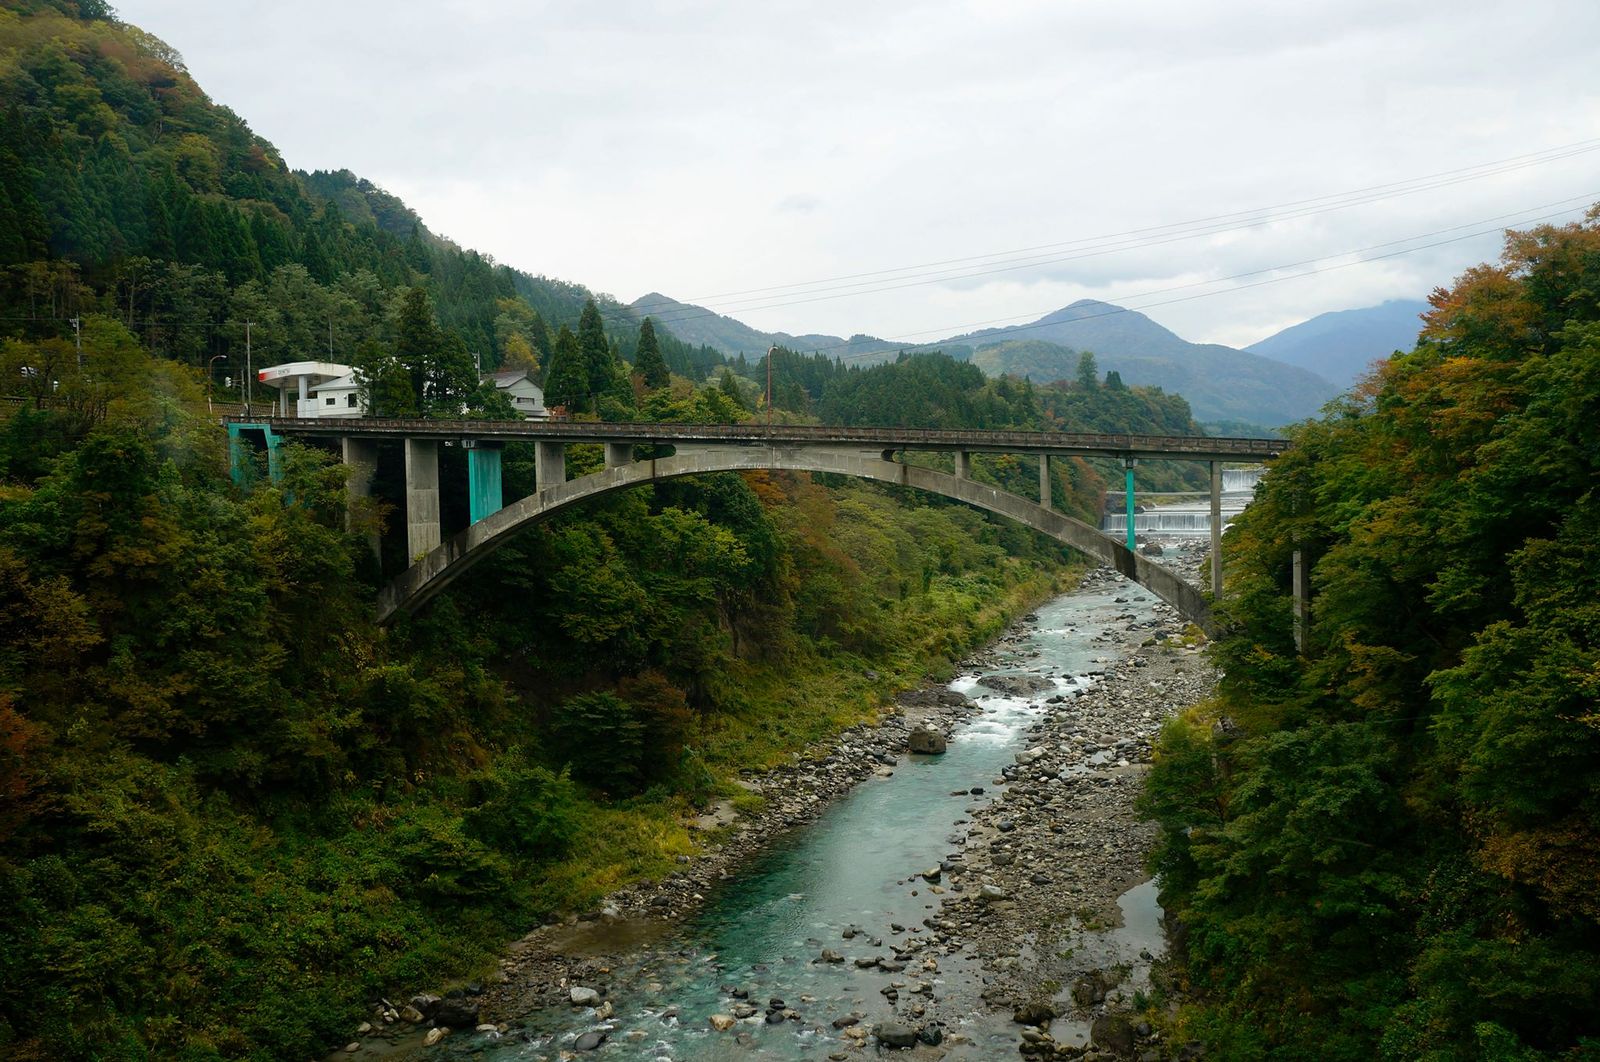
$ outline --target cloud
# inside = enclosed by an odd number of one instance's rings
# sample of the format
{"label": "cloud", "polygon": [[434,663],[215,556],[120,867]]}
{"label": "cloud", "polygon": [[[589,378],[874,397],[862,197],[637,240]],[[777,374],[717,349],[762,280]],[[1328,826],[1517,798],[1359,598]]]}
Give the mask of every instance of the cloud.
{"label": "cloud", "polygon": [[[435,229],[507,263],[629,297],[654,289],[685,300],[966,258],[1301,201],[1580,141],[1600,128],[1600,84],[1592,77],[1592,42],[1600,37],[1600,6],[1589,0],[1527,0],[1511,10],[1493,0],[1412,6],[1369,0],[1088,5],[1045,0],[705,2],[493,5],[413,0],[220,5],[194,0],[120,0],[120,14],[178,46],[204,88],[246,118],[299,169],[346,167],[402,195]],[[1317,259],[1600,189],[1599,154],[1195,241],[1148,242],[1096,257],[1039,261],[1032,268],[868,292],[739,303],[735,315],[774,331],[895,334],[1051,308],[1090,293],[1098,298]],[[1244,342],[1319,312],[1423,293],[1499,249],[1491,237],[1156,308],[1150,314],[1189,338]]]}
{"label": "cloud", "polygon": [[823,205],[823,201],[819,196],[803,193],[795,193],[786,196],[778,203],[777,210],[781,212],[788,212],[806,214],[813,213]]}

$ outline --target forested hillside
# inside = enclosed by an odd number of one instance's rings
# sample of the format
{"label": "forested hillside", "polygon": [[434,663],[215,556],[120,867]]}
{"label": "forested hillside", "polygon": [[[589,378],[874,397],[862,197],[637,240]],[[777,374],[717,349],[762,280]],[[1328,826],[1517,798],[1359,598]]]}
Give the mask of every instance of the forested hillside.
{"label": "forested hillside", "polygon": [[[1202,434],[1183,398],[1152,387],[1127,387],[1114,370],[1101,377],[1094,355],[1080,355],[1073,376],[1041,387],[1026,379],[989,378],[972,365],[938,352],[902,353],[891,363],[865,366],[822,355],[798,355],[780,349],[773,357],[773,401],[775,408],[792,410],[835,424],[1062,431],[1123,432],[1174,435]],[[1053,494],[1060,508],[1094,524],[1100,519],[1106,483],[1121,476],[1108,461],[1073,459],[1054,462],[1058,485]],[[1036,488],[1037,464],[1013,455],[980,455],[977,466],[1011,491],[1028,497]],[[1174,490],[1202,487],[1205,471],[1192,463],[1151,462],[1140,471],[1141,490]],[[764,363],[750,368],[763,386]]]}
{"label": "forested hillside", "polygon": [[[90,3],[9,1],[0,7],[1,372],[24,401],[0,405],[0,902],[0,1054],[8,1058],[305,1058],[344,1041],[369,999],[482,973],[502,945],[551,912],[582,909],[619,884],[664,873],[696,845],[683,818],[711,798],[736,795],[739,770],[784,761],[974,645],[1061,583],[1070,560],[1059,546],[965,508],[893,491],[785,475],[709,476],[627,493],[548,522],[508,545],[417,619],[383,631],[371,619],[379,571],[364,547],[367,529],[394,516],[379,504],[345,527],[344,473],[322,451],[290,447],[282,479],[241,492],[228,477],[223,429],[206,415],[207,361],[218,354],[237,381],[247,323],[256,364],[328,353],[356,362],[375,409],[424,417],[497,412],[471,364],[528,366],[574,415],[719,422],[748,416],[758,388],[721,373],[696,385],[721,357],[686,346],[584,289],[511,271],[427,232],[404,204],[345,172],[297,175],[233,114],[207,100],[170,49]],[[921,361],[891,368],[914,415],[953,426],[1032,426],[1057,416],[1033,388]],[[834,415],[881,379],[817,359],[780,369],[779,416]],[[1092,469],[1062,468],[1060,504],[1090,514],[1100,502]],[[532,455],[507,448],[506,496],[532,489]],[[880,394],[851,415],[901,420]],[[1003,483],[1027,477],[997,460],[976,473]],[[600,453],[574,447],[574,474],[598,466]]]}
{"label": "forested hillside", "polygon": [[[1183,1015],[1188,1028],[1228,1059],[1577,1059],[1600,1055],[1600,585],[1600,210],[1582,224],[1510,234],[1501,264],[1474,268],[1433,296],[1420,342],[1323,418],[1300,427],[1228,538],[1228,632],[1214,650],[1225,674],[1218,698],[1166,728],[1146,801],[1165,832],[1157,863],[1167,904],[1180,916],[1197,1005]],[[1306,652],[1295,652],[1288,594],[1293,550],[1311,562],[1312,624]]]}
{"label": "forested hillside", "polygon": [[[106,20],[104,4],[6,0],[0,10],[0,281],[0,312],[9,333],[37,339],[70,335],[69,319],[92,311],[116,317],[153,352],[198,366],[221,354],[230,359],[217,377],[242,378],[247,321],[257,367],[287,358],[318,357],[353,363],[364,346],[388,340],[398,303],[409,286],[427,289],[441,322],[486,369],[548,356],[555,329],[575,325],[589,292],[579,286],[519,272],[430,234],[405,204],[346,171],[299,175],[235,113],[209,100],[168,45],[133,26]],[[702,377],[721,357],[663,334],[659,341],[666,362],[679,371]],[[601,296],[613,337],[625,345],[641,319]]]}

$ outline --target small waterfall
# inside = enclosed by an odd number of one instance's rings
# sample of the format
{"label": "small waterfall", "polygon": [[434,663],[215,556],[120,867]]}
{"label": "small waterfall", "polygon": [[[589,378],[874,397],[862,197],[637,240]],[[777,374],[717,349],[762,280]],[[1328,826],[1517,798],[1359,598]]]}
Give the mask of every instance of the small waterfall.
{"label": "small waterfall", "polygon": [[[1153,494],[1135,495],[1134,529],[1136,534],[1175,537],[1203,537],[1210,533],[1210,496],[1204,492],[1185,492],[1166,495]],[[1240,469],[1223,469],[1222,476],[1221,512],[1224,528],[1252,501],[1255,490],[1266,469],[1260,466]],[[1126,533],[1126,514],[1123,507],[1124,495],[1120,492],[1108,492],[1108,504],[1100,530],[1117,538]]]}
{"label": "small waterfall", "polygon": [[1241,492],[1253,493],[1266,469],[1260,466],[1248,468],[1238,469],[1223,469],[1222,474],[1222,489],[1224,493]]}

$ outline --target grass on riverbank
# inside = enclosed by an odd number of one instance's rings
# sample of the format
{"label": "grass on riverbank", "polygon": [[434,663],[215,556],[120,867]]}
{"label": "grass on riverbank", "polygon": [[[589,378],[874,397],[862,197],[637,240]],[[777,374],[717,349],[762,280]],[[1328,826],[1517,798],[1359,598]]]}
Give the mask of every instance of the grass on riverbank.
{"label": "grass on riverbank", "polygon": [[[895,694],[928,678],[947,678],[955,663],[1043,601],[1070,588],[1077,570],[1039,570],[1017,563],[1003,583],[994,584],[987,596],[974,584],[936,588],[919,600],[923,614],[906,620],[915,639],[882,660],[806,648],[798,660],[739,666],[733,680],[744,696],[743,708],[703,719],[695,737],[696,761],[710,776],[700,796],[730,798],[744,811],[759,808],[762,799],[734,784],[742,774],[770,769],[820,747],[848,726],[875,720]],[[633,882],[663,876],[675,868],[677,856],[695,852],[698,843],[684,821],[695,812],[694,795],[657,789],[630,800],[609,804],[585,803],[581,815],[583,841],[565,860],[544,869],[535,891],[539,912],[591,909],[604,895]]]}

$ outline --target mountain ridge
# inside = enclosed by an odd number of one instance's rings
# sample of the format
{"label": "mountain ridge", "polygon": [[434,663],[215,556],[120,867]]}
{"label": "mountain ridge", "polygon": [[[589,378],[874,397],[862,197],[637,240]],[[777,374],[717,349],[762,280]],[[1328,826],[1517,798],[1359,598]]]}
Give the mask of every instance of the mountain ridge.
{"label": "mountain ridge", "polygon": [[1385,359],[1396,351],[1409,351],[1414,347],[1422,326],[1418,316],[1431,308],[1427,302],[1411,299],[1389,299],[1377,305],[1323,313],[1282,330],[1243,349],[1320,374],[1345,388],[1353,385],[1375,360]]}
{"label": "mountain ridge", "polygon": [[652,291],[627,305],[634,314],[652,316],[657,324],[684,342],[708,345],[731,357],[741,354],[758,357],[773,343],[798,352],[822,352],[868,364],[903,351],[938,349],[972,363],[991,376],[1013,374],[1044,382],[1075,377],[1081,352],[1093,352],[1101,372],[1116,371],[1128,385],[1156,386],[1187,398],[1199,421],[1236,421],[1275,427],[1312,415],[1340,390],[1336,384],[1307,369],[1238,348],[1190,342],[1138,311],[1095,300],[1081,299],[1025,325],[957,334],[933,343],[907,345],[859,334],[848,339],[830,335],[763,332],[733,318]]}
{"label": "mountain ridge", "polygon": [[730,357],[741,355],[760,357],[774,344],[799,353],[827,353],[861,360],[865,365],[872,354],[883,354],[882,361],[906,346],[863,334],[857,334],[849,338],[824,334],[793,335],[785,332],[764,332],[736,319],[694,304],[686,303],[652,290],[627,304],[628,309],[642,320],[646,315],[683,342],[711,347]]}

